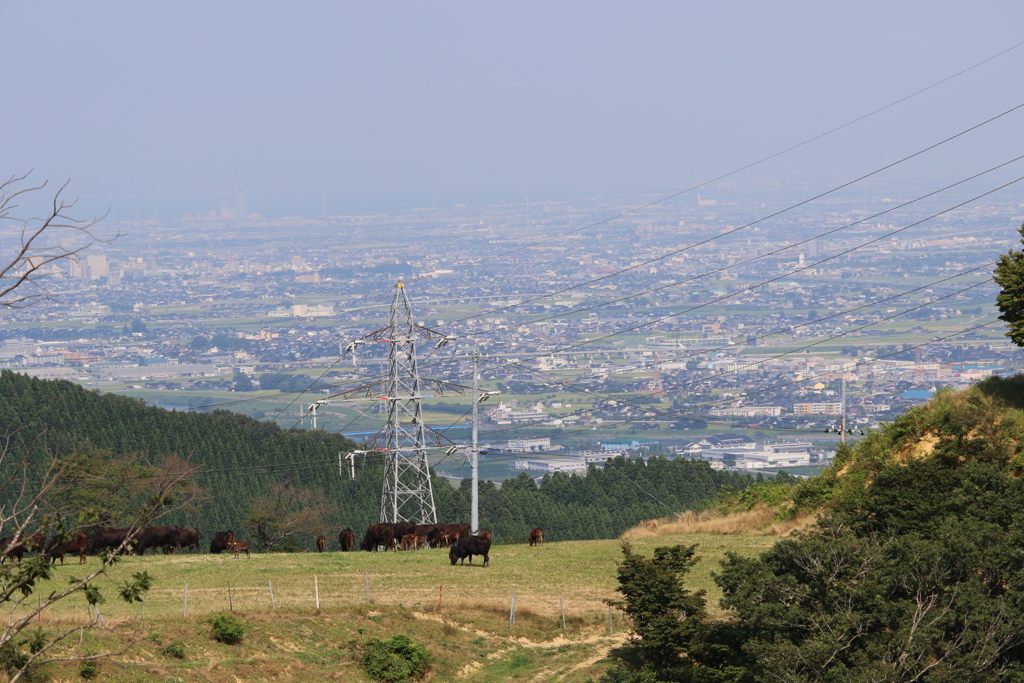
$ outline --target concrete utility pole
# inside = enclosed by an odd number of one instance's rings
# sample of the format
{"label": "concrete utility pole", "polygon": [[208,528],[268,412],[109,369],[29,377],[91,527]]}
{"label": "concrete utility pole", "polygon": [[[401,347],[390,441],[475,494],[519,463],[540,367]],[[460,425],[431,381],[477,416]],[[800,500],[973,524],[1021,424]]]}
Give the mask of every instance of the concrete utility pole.
{"label": "concrete utility pole", "polygon": [[478,428],[479,400],[478,393],[479,365],[479,353],[475,346],[472,355],[473,368],[472,423],[471,466],[471,533],[475,535],[479,530],[479,513],[478,468],[479,451],[478,440]]}
{"label": "concrete utility pole", "polygon": [[845,373],[842,378],[841,391],[841,425],[840,429],[841,441],[842,445],[846,443],[846,386]]}

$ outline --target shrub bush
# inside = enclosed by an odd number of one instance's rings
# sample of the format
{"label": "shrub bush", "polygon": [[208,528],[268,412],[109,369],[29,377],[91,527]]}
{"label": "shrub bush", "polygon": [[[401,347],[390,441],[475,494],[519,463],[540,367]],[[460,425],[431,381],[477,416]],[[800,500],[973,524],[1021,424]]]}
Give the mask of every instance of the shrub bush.
{"label": "shrub bush", "polygon": [[222,643],[232,645],[240,643],[244,636],[245,630],[244,625],[236,617],[229,615],[219,615],[210,619],[212,630],[211,634],[214,639]]}
{"label": "shrub bush", "polygon": [[95,660],[87,660],[82,663],[80,670],[80,676],[85,679],[91,679],[96,676],[98,667]]}
{"label": "shrub bush", "polygon": [[364,668],[371,677],[387,683],[402,683],[422,676],[429,667],[430,657],[425,648],[407,636],[400,634],[386,640],[374,638],[366,643],[362,664]]}
{"label": "shrub bush", "polygon": [[181,659],[185,659],[185,649],[183,644],[177,641],[173,641],[166,646],[161,650],[161,654],[166,657]]}

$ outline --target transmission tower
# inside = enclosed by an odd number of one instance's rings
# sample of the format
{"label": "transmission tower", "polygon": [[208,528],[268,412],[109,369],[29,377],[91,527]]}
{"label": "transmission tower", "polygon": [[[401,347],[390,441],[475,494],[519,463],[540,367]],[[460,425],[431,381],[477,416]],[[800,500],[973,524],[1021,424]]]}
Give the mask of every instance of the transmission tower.
{"label": "transmission tower", "polygon": [[386,411],[386,426],[366,443],[365,449],[383,452],[385,465],[379,521],[393,523],[404,521],[422,524],[436,523],[436,513],[427,456],[428,449],[449,447],[452,442],[427,427],[423,420],[421,403],[425,389],[432,395],[443,395],[446,390],[462,393],[463,387],[435,380],[421,379],[418,370],[416,352],[417,342],[437,341],[438,348],[455,339],[414,323],[404,283],[398,282],[390,309],[388,324],[348,346],[351,351],[361,344],[380,342],[388,344],[388,372],[384,380],[345,393],[350,396],[359,393],[384,403]]}

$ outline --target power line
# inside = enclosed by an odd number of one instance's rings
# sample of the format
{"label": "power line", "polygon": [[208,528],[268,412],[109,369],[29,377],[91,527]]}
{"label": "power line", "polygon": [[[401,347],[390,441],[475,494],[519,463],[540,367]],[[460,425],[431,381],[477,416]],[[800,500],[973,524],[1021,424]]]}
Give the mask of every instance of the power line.
{"label": "power line", "polygon": [[885,105],[789,147],[704,182],[700,183],[650,202],[621,212],[617,214],[566,232],[506,251],[489,258],[476,261],[472,263],[453,265],[453,270],[476,266],[482,263],[523,251],[543,244],[599,226],[652,207],[737,174],[807,145],[873,116],[937,87],[1023,46],[1024,42],[1020,42],[955,73]]}
{"label": "power line", "polygon": [[535,354],[530,358],[537,358],[576,349],[644,328],[662,322],[734,297],[791,276],[795,273],[813,268],[821,264],[835,259],[935,218],[1024,180],[1024,175],[1011,181],[922,219],[851,248],[840,252],[816,262],[753,285],[748,286],[728,294],[690,308],[668,314],[606,335],[569,345],[556,351]]}
{"label": "power line", "polygon": [[[558,290],[514,305],[510,305],[494,309],[469,316],[453,321],[454,324],[499,312],[528,303],[545,299],[626,273],[662,260],[669,257],[698,247],[770,219],[833,193],[893,167],[927,152],[962,136],[1024,107],[1024,102],[990,118],[920,150],[853,180],[844,183],[824,192],[746,224],[695,243],[667,253],[657,257],[599,277]],[[1003,163],[945,187],[927,194],[905,203],[874,215],[835,229],[823,233],[814,237],[806,239],[749,260],[740,265],[755,261],[781,252],[810,241],[837,232],[880,216],[939,193],[1015,162],[1024,157],[1019,157]],[[722,268],[668,285],[663,286],[608,302],[589,307],[581,310],[591,310],[598,307],[615,303],[656,291],[688,282],[727,269]],[[336,365],[343,357],[339,357],[315,380],[307,388],[301,392],[271,419],[275,420],[289,407],[305,394]],[[250,399],[241,399],[237,402],[233,402],[221,404],[211,404],[207,406],[235,404],[259,400],[264,397],[254,397]],[[852,249],[815,263],[815,266],[854,250]],[[546,320],[560,317],[569,313],[551,316],[540,320]],[[905,227],[904,230],[919,224],[923,221]],[[969,201],[973,201],[986,195],[982,194]],[[882,236],[887,237],[899,231]],[[684,312],[689,312],[696,309],[689,309]],[[749,291],[750,288],[737,292]],[[582,311],[578,310],[570,313],[577,313]],[[781,278],[774,278],[771,282]],[[962,204],[952,208],[958,208]],[[873,243],[870,241],[864,244]],[[663,318],[654,322],[659,322]]]}
{"label": "power line", "polygon": [[[744,266],[749,264],[792,249],[801,245],[864,223],[941,193],[1021,160],[1024,154],[971,176],[888,209],[806,239],[798,241],[743,261],[709,271],[677,281],[590,306],[559,313],[529,321],[524,324],[532,324],[577,314],[611,305],[692,282],[705,277]],[[842,256],[873,242],[870,241],[859,246],[806,266],[805,270]],[[894,235],[921,223],[914,223],[902,229],[885,234],[879,240]],[[453,321],[453,324],[470,319],[470,317]],[[703,306],[689,309],[683,312],[690,312]],[[781,277],[788,277],[799,269]],[[479,332],[466,336],[480,336]],[[942,214],[937,214],[924,220],[928,220]],[[731,293],[726,298],[736,295]]]}
{"label": "power line", "polygon": [[503,311],[526,304],[560,295],[578,288],[591,285],[646,266],[664,259],[704,245],[743,230],[834,193],[887,170],[965,135],[1024,107],[1023,102],[994,116],[920,150],[849,181],[743,225],[725,231],[682,248],[668,252],[662,255],[580,283],[531,299],[465,317],[453,322],[460,322]]}

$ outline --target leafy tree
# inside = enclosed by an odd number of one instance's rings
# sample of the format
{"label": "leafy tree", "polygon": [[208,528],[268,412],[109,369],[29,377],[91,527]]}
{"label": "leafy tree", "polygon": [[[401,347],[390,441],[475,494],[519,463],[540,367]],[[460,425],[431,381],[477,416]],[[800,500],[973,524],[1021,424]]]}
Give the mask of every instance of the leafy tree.
{"label": "leafy tree", "polygon": [[[994,280],[1000,287],[1001,291],[997,297],[996,304],[1001,313],[1000,318],[1008,324],[1009,330],[1007,334],[1014,343],[1019,346],[1024,346],[1024,251],[1016,251],[1012,250],[1000,256],[995,271]],[[1024,244],[1024,224],[1019,231],[1022,237],[1022,244]]]}
{"label": "leafy tree", "polygon": [[632,642],[643,671],[655,674],[658,680],[687,680],[692,666],[691,656],[698,647],[701,635],[706,628],[706,603],[703,591],[693,593],[683,587],[683,579],[697,561],[695,554],[697,546],[660,547],[655,549],[653,558],[646,558],[634,552],[628,542],[622,541],[624,559],[618,569],[619,592],[624,596],[622,600],[608,600],[609,604],[625,612],[631,620],[634,637]]}
{"label": "leafy tree", "polygon": [[256,500],[253,504],[245,525],[252,530],[265,551],[270,552],[275,546],[300,533],[321,534],[325,526],[325,521],[330,512],[330,507],[322,491],[290,486],[287,482],[270,485],[270,496]]}
{"label": "leafy tree", "polygon": [[[96,528],[116,523],[134,533],[162,517],[192,505],[200,492],[190,480],[196,469],[181,459],[170,459],[158,464],[137,456],[117,456],[83,447],[61,456],[47,443],[46,434],[23,428],[0,437],[0,531],[0,552],[22,551],[32,553],[35,533],[56,541],[91,534]],[[64,588],[41,590],[40,582],[53,579],[53,567],[45,553],[0,565],[0,609],[6,612],[7,627],[0,635],[0,664],[12,682],[31,675],[33,670],[50,661],[68,658],[67,653],[55,651],[82,631],[97,627],[97,622],[58,626],[51,632],[35,631],[29,638],[24,635],[42,612],[59,602],[82,596],[91,608],[105,602],[99,578],[129,550],[127,541],[119,547],[102,553],[99,562],[79,577],[70,577]],[[153,583],[147,572],[138,572],[118,587],[119,597],[129,603],[141,601]],[[87,660],[116,653],[109,652],[76,657]],[[129,636],[127,648],[136,641],[134,636]]]}
{"label": "leafy tree", "polygon": [[197,335],[189,344],[189,348],[200,353],[204,352],[210,349],[212,345],[209,338],[201,335]]}

